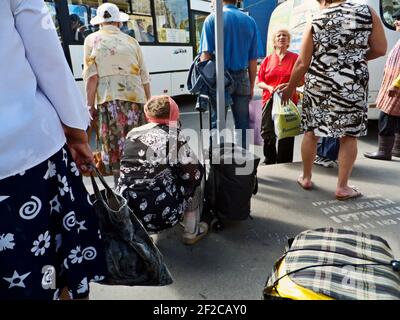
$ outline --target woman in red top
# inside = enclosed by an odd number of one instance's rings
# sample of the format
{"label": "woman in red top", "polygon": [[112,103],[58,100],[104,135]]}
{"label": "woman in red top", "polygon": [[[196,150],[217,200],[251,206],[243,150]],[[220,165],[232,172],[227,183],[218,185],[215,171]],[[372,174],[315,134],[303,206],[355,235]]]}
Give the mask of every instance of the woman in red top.
{"label": "woman in red top", "polygon": [[[289,81],[293,67],[297,59],[298,54],[288,51],[290,40],[290,33],[286,30],[282,29],[274,33],[272,39],[274,48],[274,52],[263,60],[258,73],[258,80],[257,84],[259,88],[263,89],[263,109],[261,130],[261,134],[264,140],[264,145],[263,152],[265,157],[264,164],[287,163],[293,161],[294,137],[285,138],[278,141],[278,147],[276,150],[276,139],[274,129],[274,124],[271,117],[272,105],[272,96],[274,92],[285,87]],[[292,97],[292,101],[297,104],[298,100],[296,92]]]}

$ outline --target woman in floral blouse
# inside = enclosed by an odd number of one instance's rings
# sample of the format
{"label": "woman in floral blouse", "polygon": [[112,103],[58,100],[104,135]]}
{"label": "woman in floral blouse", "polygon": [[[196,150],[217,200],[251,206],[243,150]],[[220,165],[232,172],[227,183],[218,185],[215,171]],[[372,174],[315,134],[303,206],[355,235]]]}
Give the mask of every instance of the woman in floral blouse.
{"label": "woman in floral blouse", "polygon": [[121,23],[128,20],[129,16],[119,11],[118,7],[111,3],[105,3],[98,8],[96,17],[91,20],[91,25],[100,25],[100,30],[90,35],[85,39],[84,50],[84,68],[83,77],[86,83],[86,91],[88,107],[98,129],[98,138],[102,148],[102,159],[109,171],[113,172],[115,179],[119,177],[119,164],[126,134],[133,128],[145,124],[143,105],[150,97],[149,75],[144,62],[141,49],[137,41],[120,30]]}
{"label": "woman in floral blouse", "polygon": [[174,100],[167,96],[159,96],[151,98],[144,108],[145,113],[149,123],[143,126],[131,130],[128,135],[121,164],[121,176],[119,180],[117,189],[128,201],[130,207],[148,231],[155,232],[175,226],[184,215],[184,225],[183,242],[189,245],[195,243],[207,234],[208,228],[206,223],[200,221],[201,187],[200,187],[203,175],[203,168],[188,145],[185,138],[176,126],[179,119],[179,110]]}

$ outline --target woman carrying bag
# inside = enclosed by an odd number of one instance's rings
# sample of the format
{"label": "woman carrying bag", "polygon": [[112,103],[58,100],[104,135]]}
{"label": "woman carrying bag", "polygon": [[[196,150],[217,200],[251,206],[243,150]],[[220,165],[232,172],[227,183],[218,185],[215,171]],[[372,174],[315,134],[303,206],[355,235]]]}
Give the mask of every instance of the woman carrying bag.
{"label": "woman carrying bag", "polygon": [[[276,140],[274,124],[272,118],[273,98],[273,94],[285,86],[289,81],[293,67],[297,59],[298,55],[287,50],[290,44],[290,35],[287,30],[282,29],[275,32],[272,37],[273,44],[275,51],[264,59],[260,67],[258,75],[258,80],[257,84],[259,88],[263,89],[263,100],[262,98],[263,107],[261,129],[261,134],[264,141],[263,152],[265,157],[264,162],[266,164],[287,163],[293,161],[294,136],[278,140],[278,146],[276,146]],[[297,105],[298,97],[295,92],[292,97],[292,101]]]}
{"label": "woman carrying bag", "polygon": [[316,0],[320,6],[320,11],[305,28],[299,57],[295,64],[288,86],[282,91],[282,100],[285,105],[294,93],[297,85],[305,75],[305,84],[302,113],[302,127],[305,132],[302,143],[301,151],[303,162],[303,172],[297,180],[298,184],[307,191],[313,187],[312,176],[312,168],[317,149],[317,142],[320,137],[331,137],[340,139],[340,144],[338,160],[339,164],[338,179],[335,194],[337,200],[346,200],[361,196],[360,192],[348,183],[357,155],[357,138],[367,134],[367,106],[369,74],[367,62],[386,54],[387,44],[382,23],[376,12],[367,5],[358,4],[339,0]]}
{"label": "woman carrying bag", "polygon": [[88,143],[86,132],[89,122],[89,115],[64,56],[53,22],[44,2],[40,0],[3,0],[0,12],[0,37],[3,41],[0,51],[0,68],[8,81],[0,81],[0,276],[0,299],[33,299],[48,300],[61,298],[70,299],[87,299],[89,295],[89,283],[103,278],[105,274],[105,262],[97,219],[80,173],[88,171],[88,166],[93,164],[93,156]]}

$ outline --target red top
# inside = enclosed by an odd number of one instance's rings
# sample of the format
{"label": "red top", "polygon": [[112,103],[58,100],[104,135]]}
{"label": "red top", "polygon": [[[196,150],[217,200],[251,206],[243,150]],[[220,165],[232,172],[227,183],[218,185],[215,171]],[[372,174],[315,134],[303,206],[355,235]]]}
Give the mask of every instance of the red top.
{"label": "red top", "polygon": [[[258,75],[258,81],[274,87],[274,88],[283,83],[288,83],[290,79],[291,74],[294,65],[298,57],[298,54],[288,51],[286,55],[282,59],[281,64],[277,54],[273,53],[265,58],[262,63],[259,70]],[[262,102],[264,106],[266,102],[270,99],[271,93],[267,90],[263,90],[263,97]],[[298,95],[295,93],[292,98],[292,100],[296,105],[298,101]]]}

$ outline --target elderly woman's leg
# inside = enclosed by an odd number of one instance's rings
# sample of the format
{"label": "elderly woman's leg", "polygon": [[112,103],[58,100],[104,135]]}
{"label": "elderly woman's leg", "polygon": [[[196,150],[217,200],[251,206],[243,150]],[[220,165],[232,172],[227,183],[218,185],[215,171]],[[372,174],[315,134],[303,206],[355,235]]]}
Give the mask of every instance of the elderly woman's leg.
{"label": "elderly woman's leg", "polygon": [[344,200],[355,197],[360,195],[360,193],[347,184],[352,171],[354,163],[356,159],[357,155],[357,138],[348,136],[343,136],[345,137],[340,138],[340,142],[339,157],[338,156],[339,164],[339,169],[337,186],[336,191],[336,197],[340,200]]}
{"label": "elderly woman's leg", "polygon": [[199,185],[195,191],[191,201],[188,206],[184,214],[184,231],[182,239],[185,244],[191,245],[196,243],[206,235],[208,231],[208,225],[204,222],[200,222],[200,214],[201,210],[200,209],[203,198],[201,187]]}
{"label": "elderly woman's leg", "polygon": [[303,139],[301,147],[301,152],[303,163],[303,173],[298,179],[298,183],[305,189],[310,189],[312,186],[312,180],[311,182],[312,174],[312,168],[313,164],[317,151],[317,144],[319,137],[316,137],[313,132],[305,132]]}

